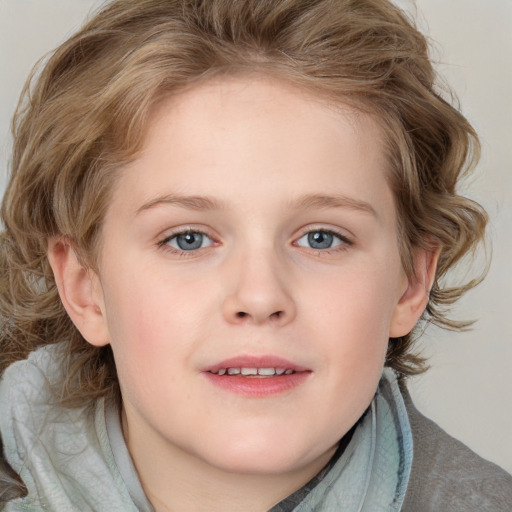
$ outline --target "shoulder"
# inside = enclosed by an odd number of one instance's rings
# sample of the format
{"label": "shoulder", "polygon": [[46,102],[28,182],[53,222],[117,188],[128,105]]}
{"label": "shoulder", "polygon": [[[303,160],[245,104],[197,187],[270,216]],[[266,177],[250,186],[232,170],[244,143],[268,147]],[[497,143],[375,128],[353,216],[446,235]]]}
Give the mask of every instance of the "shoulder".
{"label": "shoulder", "polygon": [[443,431],[438,425],[421,414],[415,407],[406,388],[401,388],[408,413],[413,436],[413,461],[409,483],[403,507],[404,512],[423,512],[445,510],[465,512],[479,511],[494,512],[502,512],[510,507],[512,502],[512,476],[496,465],[480,457],[466,446]]}

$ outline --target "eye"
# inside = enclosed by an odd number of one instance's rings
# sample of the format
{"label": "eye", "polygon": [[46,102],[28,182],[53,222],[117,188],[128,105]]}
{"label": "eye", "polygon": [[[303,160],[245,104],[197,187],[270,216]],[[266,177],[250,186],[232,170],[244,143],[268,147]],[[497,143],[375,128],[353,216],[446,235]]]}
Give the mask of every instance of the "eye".
{"label": "eye", "polygon": [[189,231],[181,233],[175,234],[165,239],[162,243],[162,245],[167,245],[175,249],[182,251],[192,251],[211,246],[213,242],[210,237],[203,233],[195,231]]}
{"label": "eye", "polygon": [[322,250],[331,249],[344,244],[350,244],[348,239],[331,231],[325,230],[316,230],[307,233],[297,240],[296,245],[303,247],[308,247],[317,250]]}

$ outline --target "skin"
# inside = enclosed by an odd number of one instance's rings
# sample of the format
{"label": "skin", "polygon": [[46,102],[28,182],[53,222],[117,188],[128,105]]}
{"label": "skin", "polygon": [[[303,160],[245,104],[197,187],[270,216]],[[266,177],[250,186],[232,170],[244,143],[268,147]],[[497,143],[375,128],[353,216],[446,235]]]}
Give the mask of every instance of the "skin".
{"label": "skin", "polygon": [[[415,253],[416,277],[408,281],[400,263],[393,196],[387,182],[382,133],[374,119],[345,107],[335,108],[283,82],[266,78],[240,77],[208,82],[161,102],[152,112],[143,154],[123,170],[105,219],[97,274],[82,267],[64,238],[51,240],[49,254],[64,305],[85,338],[94,345],[112,344],[123,397],[123,423],[125,438],[144,487],[156,510],[266,510],[308,481],[328,462],[339,442],[368,407],[381,375],[389,337],[402,336],[411,330],[425,307],[435,266],[435,254]],[[230,357],[270,355],[282,357],[308,369],[307,379],[289,390],[262,396],[248,396],[214,386],[202,370]],[[204,233],[200,249],[181,251],[176,236],[186,231]],[[309,233],[321,238],[333,232],[331,248],[312,246]]]}

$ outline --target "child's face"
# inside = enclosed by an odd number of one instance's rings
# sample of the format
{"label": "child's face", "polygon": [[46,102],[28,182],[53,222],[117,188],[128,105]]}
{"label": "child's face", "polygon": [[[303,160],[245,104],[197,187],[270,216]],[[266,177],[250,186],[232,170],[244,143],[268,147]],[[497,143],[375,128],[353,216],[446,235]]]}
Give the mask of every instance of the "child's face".
{"label": "child's face", "polygon": [[[405,335],[418,317],[404,311],[409,284],[400,265],[393,196],[386,180],[386,165],[380,130],[370,116],[327,107],[288,85],[266,79],[242,78],[207,83],[160,104],[151,119],[144,153],[123,170],[105,220],[99,270],[98,301],[115,356],[122,392],[130,448],[154,451],[155,456],[172,451],[188,454],[193,460],[230,471],[280,473],[326,462],[337,442],[359,418],[370,403],[382,371],[389,336]],[[238,372],[240,368],[260,369],[263,374],[292,370],[292,375],[255,376],[221,375],[216,371]]]}

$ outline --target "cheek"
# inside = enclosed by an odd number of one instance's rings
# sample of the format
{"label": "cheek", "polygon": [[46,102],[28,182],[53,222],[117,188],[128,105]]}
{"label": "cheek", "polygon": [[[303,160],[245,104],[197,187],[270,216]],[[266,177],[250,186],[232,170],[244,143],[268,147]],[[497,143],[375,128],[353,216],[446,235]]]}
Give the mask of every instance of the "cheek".
{"label": "cheek", "polygon": [[[378,263],[370,267],[366,266],[361,271],[351,268],[349,272],[331,276],[323,282],[323,292],[317,291],[309,295],[309,306],[304,306],[309,316],[306,327],[309,339],[315,336],[327,358],[326,367],[332,374],[332,384],[340,389],[360,389],[364,400],[372,395],[383,368],[389,339],[389,331],[393,313],[397,300],[397,281],[393,276],[393,268],[387,270]],[[354,395],[355,402],[360,399]]]}
{"label": "cheek", "polygon": [[110,335],[110,341],[114,354],[119,375],[122,381],[122,374],[128,372],[132,375],[144,376],[150,374],[155,360],[166,358],[166,354],[162,354],[162,348],[168,348],[172,347],[173,320],[174,316],[170,302],[170,297],[164,294],[165,290],[161,283],[156,283],[150,280],[142,273],[138,273],[133,279],[127,279],[111,280],[105,292],[105,304],[107,324]]}
{"label": "cheek", "polygon": [[377,342],[383,338],[387,341],[391,319],[398,300],[398,292],[399,272],[394,272],[393,267],[387,268],[377,262],[371,265],[365,265],[360,268],[348,267],[324,276],[320,279],[315,277],[316,285],[304,284],[310,292],[303,295],[308,298],[308,305],[303,308],[319,318],[315,325],[320,325],[339,334],[352,338],[365,339],[368,343]]}
{"label": "cheek", "polygon": [[177,274],[172,275],[154,268],[145,271],[138,268],[137,272],[131,271],[132,279],[111,280],[105,294],[105,299],[108,327],[111,337],[111,343],[120,375],[127,372],[139,372],[138,379],[146,378],[152,380],[160,373],[165,374],[166,379],[179,374],[180,370],[193,355],[194,349],[201,339],[201,333],[208,332],[208,319],[213,317],[213,301],[201,283],[184,282]]}
{"label": "cheek", "polygon": [[111,344],[124,403],[130,403],[138,410],[142,410],[156,403],[165,390],[180,389],[179,363],[187,356],[182,353],[183,346],[178,343],[173,323],[173,315],[171,307],[162,307],[162,298],[154,294],[120,296],[114,307],[110,308],[111,318],[109,325],[112,335]]}
{"label": "cheek", "polygon": [[176,276],[168,276],[165,271],[154,268],[149,268],[134,263],[123,269],[113,269],[105,294],[108,326],[112,329],[113,343],[117,338],[140,342],[147,347],[173,332],[183,314],[183,305],[190,302],[189,296],[194,293],[189,287],[181,286]]}

